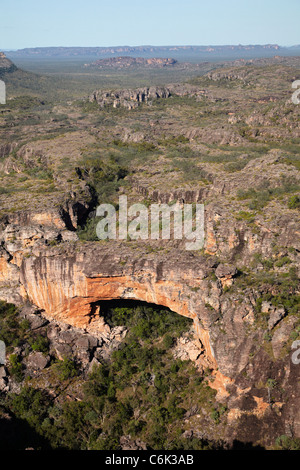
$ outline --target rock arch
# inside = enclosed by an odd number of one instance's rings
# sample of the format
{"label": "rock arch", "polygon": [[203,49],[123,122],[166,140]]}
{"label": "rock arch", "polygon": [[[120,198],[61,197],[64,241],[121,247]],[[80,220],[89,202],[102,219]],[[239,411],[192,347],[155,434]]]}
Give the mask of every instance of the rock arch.
{"label": "rock arch", "polygon": [[207,282],[208,268],[203,265],[200,259],[195,259],[185,252],[181,259],[161,259],[157,257],[139,257],[130,251],[118,252],[109,245],[104,249],[102,244],[89,245],[83,250],[71,250],[67,252],[57,249],[44,250],[36,255],[23,259],[20,271],[21,295],[44,311],[48,318],[65,322],[77,327],[97,330],[98,325],[103,323],[99,312],[95,307],[99,301],[117,299],[128,299],[141,301],[165,307],[179,314],[193,319],[195,329],[211,364],[216,366],[214,354],[210,339],[209,327],[211,311],[205,307],[203,299],[200,294],[207,293]]}

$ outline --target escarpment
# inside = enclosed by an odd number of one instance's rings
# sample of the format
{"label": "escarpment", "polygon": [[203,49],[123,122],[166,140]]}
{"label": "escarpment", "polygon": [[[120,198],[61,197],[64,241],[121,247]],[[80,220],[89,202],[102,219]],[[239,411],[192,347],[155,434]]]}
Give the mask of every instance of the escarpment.
{"label": "escarpment", "polygon": [[[271,292],[275,297],[280,290],[284,268],[278,268],[273,285],[268,285],[268,279],[261,280],[260,262],[274,255],[274,239],[282,248],[278,260],[284,253],[284,247],[294,247],[291,255],[291,262],[298,266],[299,234],[293,221],[278,218],[276,222],[281,224],[280,235],[272,224],[256,228],[242,220],[236,220],[230,225],[226,219],[224,205],[206,207],[205,245],[202,253],[185,251],[181,245],[170,249],[167,244],[159,250],[147,250],[147,246],[133,242],[105,241],[84,243],[77,241],[77,234],[64,228],[58,236],[58,229],[32,224],[37,219],[29,218],[22,228],[17,224],[23,222],[14,217],[14,224],[7,224],[2,234],[0,291],[1,297],[21,304],[28,301],[40,309],[48,320],[62,322],[92,334],[105,328],[101,314],[101,301],[116,299],[136,300],[164,306],[179,314],[193,319],[195,332],[199,342],[199,354],[196,361],[203,370],[210,369],[213,379],[210,384],[217,392],[217,399],[226,403],[229,408],[229,431],[233,425],[236,433],[242,431],[235,423],[255,419],[260,423],[253,432],[253,440],[268,422],[272,422],[277,433],[283,433],[293,412],[293,432],[298,436],[300,429],[300,416],[295,408],[299,395],[297,380],[297,366],[291,362],[291,335],[297,326],[297,317],[289,314],[288,308],[272,304]],[[289,403],[285,403],[280,389],[274,391],[274,397],[271,402],[266,384],[270,378],[283,385],[286,393],[292,393]],[[241,266],[252,264],[256,260],[257,268],[249,275],[241,271]],[[289,288],[290,296],[296,296],[300,285]],[[259,250],[261,259],[255,255]]]}
{"label": "escarpment", "polygon": [[140,103],[147,102],[154,99],[163,98],[167,98],[171,96],[170,90],[166,87],[147,87],[135,89],[134,90],[130,89],[126,90],[110,91],[103,92],[102,90],[96,91],[90,96],[89,100],[92,102],[96,102],[100,107],[111,106],[115,108],[122,106],[128,109],[133,109],[139,106]]}
{"label": "escarpment", "polygon": [[[226,437],[231,441],[273,444],[277,436],[300,437],[298,344],[300,331],[300,230],[300,186],[298,144],[299,108],[290,102],[291,90],[287,90],[279,72],[272,83],[266,82],[258,67],[243,71],[243,65],[237,70],[232,64],[232,70],[225,68],[188,83],[110,91],[99,90],[82,103],[55,106],[46,111],[40,101],[12,102],[16,109],[3,109],[0,133],[3,139],[0,148],[0,299],[30,310],[26,319],[46,330],[57,359],[62,359],[65,351],[74,356],[80,349],[79,359],[89,369],[92,358],[103,357],[121,344],[125,334],[124,324],[105,323],[105,304],[116,303],[121,310],[132,301],[164,307],[157,309],[160,320],[166,307],[172,318],[178,314],[191,319],[192,329],[184,333],[180,329],[175,343],[166,342],[173,358],[190,358],[199,370],[199,377],[214,390],[216,402],[226,409]],[[99,240],[96,232],[97,206],[108,202],[112,204],[119,223],[122,195],[129,204],[141,204],[148,212],[154,204],[164,204],[165,212],[191,204],[204,204],[204,245],[194,250],[186,250],[186,239],[145,239]],[[47,374],[48,364],[42,354],[32,354],[27,358],[24,346],[22,358]],[[194,415],[189,416],[188,433],[192,432]],[[291,69],[286,76],[291,84],[295,73]],[[273,77],[275,71],[264,66],[262,70]],[[166,344],[158,332],[157,344]],[[37,123],[32,119],[35,112],[41,118]],[[189,412],[195,412],[193,403],[189,403]],[[131,212],[127,224],[135,221]],[[270,85],[280,82],[277,91]],[[253,79],[261,87],[252,88]]]}

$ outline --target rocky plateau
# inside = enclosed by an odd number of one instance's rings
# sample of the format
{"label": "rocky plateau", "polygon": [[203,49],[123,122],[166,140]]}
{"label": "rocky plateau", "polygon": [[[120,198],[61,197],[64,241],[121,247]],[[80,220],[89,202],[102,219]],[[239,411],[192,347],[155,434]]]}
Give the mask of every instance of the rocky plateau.
{"label": "rocky plateau", "polygon": [[[230,442],[237,438],[241,442],[270,446],[281,434],[300,439],[299,380],[300,365],[292,360],[294,342],[299,334],[300,219],[299,212],[299,109],[290,102],[290,84],[299,72],[293,60],[288,67],[280,61],[278,67],[284,69],[284,78],[275,74],[273,88],[262,74],[255,78],[255,74],[265,63],[223,67],[189,83],[106,91],[95,90],[83,106],[96,106],[92,114],[67,104],[47,121],[45,117],[35,124],[16,115],[17,126],[23,126],[20,140],[10,117],[12,111],[3,109],[0,121],[1,216],[0,221],[0,299],[18,305],[22,316],[30,321],[32,328],[46,332],[54,354],[61,358],[67,354],[79,358],[86,372],[100,359],[117,349],[126,335],[126,328],[109,328],[101,314],[101,302],[112,300],[134,300],[162,306],[193,320],[192,338],[183,335],[174,347],[174,356],[192,359],[202,373],[209,371],[209,384],[216,392],[216,400],[228,407],[226,439]],[[127,194],[130,201],[146,203],[201,203],[205,209],[205,237],[203,249],[195,251],[185,251],[184,240],[82,240],[80,230],[94,218],[96,206],[108,180],[118,185],[111,196],[115,205],[120,194]],[[28,370],[39,371],[46,369],[49,357],[32,352],[26,359]],[[0,385],[3,391],[13,386],[4,367],[0,369]],[[266,70],[274,75],[274,59]],[[123,166],[125,157],[130,162],[125,173]],[[35,126],[37,139],[33,139],[31,126]],[[5,58],[0,56],[4,67],[9,67]],[[76,129],[69,127],[79,117]],[[124,448],[130,446],[124,436]],[[9,193],[12,177],[15,184]],[[288,79],[287,89],[282,85]]]}

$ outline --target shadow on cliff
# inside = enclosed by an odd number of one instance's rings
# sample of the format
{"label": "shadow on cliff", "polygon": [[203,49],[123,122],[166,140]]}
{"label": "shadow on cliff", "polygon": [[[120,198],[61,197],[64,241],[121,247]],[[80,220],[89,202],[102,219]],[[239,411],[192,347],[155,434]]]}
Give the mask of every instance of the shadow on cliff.
{"label": "shadow on cliff", "polygon": [[[31,428],[26,421],[12,416],[0,419],[0,451],[10,451],[14,450],[16,451],[31,450],[48,451],[53,450],[48,441],[42,437]],[[250,443],[234,440],[232,444],[229,448],[226,446],[217,446],[212,450],[221,451],[240,451],[244,450],[251,451],[260,451],[267,450],[263,447]],[[55,449],[59,451],[67,450],[63,448]]]}
{"label": "shadow on cliff", "polygon": [[47,440],[46,440],[38,434],[29,426],[27,422],[13,416],[8,417],[0,419],[0,451],[23,450],[51,450],[51,446],[49,444]]}
{"label": "shadow on cliff", "polygon": [[[105,320],[111,326],[115,326],[110,323],[111,321],[111,316],[114,309],[119,308],[125,308],[135,310],[133,309],[140,308],[151,309],[156,312],[165,311],[171,313],[175,315],[181,315],[174,311],[173,311],[167,307],[160,304],[156,304],[134,299],[125,299],[101,300],[92,304],[92,311],[97,309],[100,305],[100,311]],[[191,325],[193,320],[189,319],[191,323]]]}
{"label": "shadow on cliff", "polygon": [[236,440],[234,440],[229,450],[243,450],[262,451],[266,450],[265,448],[259,445],[256,445],[250,442],[243,442]]}

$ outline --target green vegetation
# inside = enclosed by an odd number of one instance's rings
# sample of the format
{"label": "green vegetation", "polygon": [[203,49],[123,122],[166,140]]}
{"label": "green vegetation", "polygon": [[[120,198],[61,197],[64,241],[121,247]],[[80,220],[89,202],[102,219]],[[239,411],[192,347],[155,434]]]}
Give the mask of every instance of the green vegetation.
{"label": "green vegetation", "polygon": [[276,439],[276,445],[275,449],[278,450],[284,450],[295,451],[300,450],[300,439],[298,438],[293,438],[284,434]]}
{"label": "green vegetation", "polygon": [[[126,168],[118,164],[116,160],[112,156],[108,161],[104,161],[99,154],[95,153],[84,158],[79,167],[76,168],[76,172],[80,179],[84,179],[89,186],[91,191],[94,196],[94,204],[113,203],[117,192],[123,180],[129,171]],[[93,218],[88,218],[84,225],[80,226],[77,231],[80,240],[87,241],[97,241],[96,226],[100,218],[98,217],[91,217]]]}
{"label": "green vegetation", "polygon": [[[284,256],[277,259],[263,259],[259,254],[254,261],[260,263],[264,266],[264,271],[245,271],[240,273],[236,280],[235,288],[240,290],[251,288],[257,298],[256,305],[257,323],[265,327],[265,321],[268,315],[261,312],[261,309],[263,301],[268,301],[275,307],[284,309],[287,315],[298,315],[300,307],[299,280],[296,268],[290,265],[291,261],[288,256]],[[278,267],[285,267],[285,272],[276,272]]]}
{"label": "green vegetation", "polygon": [[13,348],[18,346],[22,344],[28,337],[29,333],[29,323],[25,320],[21,321],[18,317],[18,309],[14,304],[10,304],[0,300],[0,340],[5,342],[8,354]]}
{"label": "green vegetation", "polygon": [[80,165],[76,168],[76,172],[79,177],[87,182],[97,197],[97,202],[100,203],[111,202],[110,197],[116,192],[120,185],[120,181],[127,175],[128,171],[126,167],[120,165],[112,155],[106,162],[97,152],[84,157]]}
{"label": "green vegetation", "polygon": [[188,159],[174,158],[172,161],[172,165],[175,170],[182,172],[184,181],[192,182],[193,181],[203,182],[206,184],[212,183],[212,178],[210,174],[205,170],[197,166],[195,159],[192,160]]}
{"label": "green vegetation", "polygon": [[245,211],[239,211],[236,216],[235,216],[237,220],[241,220],[245,221],[249,223],[253,223],[255,219],[255,215],[252,213]]}
{"label": "green vegetation", "polygon": [[300,197],[298,195],[294,195],[290,197],[288,201],[288,205],[289,209],[300,209]]}
{"label": "green vegetation", "polygon": [[13,376],[16,380],[17,382],[21,382],[23,379],[23,366],[17,354],[11,354],[9,357],[9,361],[10,365],[9,369],[11,376]]}
{"label": "green vegetation", "polygon": [[59,379],[63,381],[74,377],[78,376],[79,372],[78,367],[75,361],[69,357],[65,357],[63,360],[58,362],[53,365],[53,368]]}
{"label": "green vegetation", "polygon": [[[78,366],[70,357],[52,364],[49,369],[58,377],[62,391],[70,384],[81,389],[81,401],[65,400],[62,395],[60,400],[56,401],[46,390],[40,390],[31,385],[24,385],[19,393],[9,393],[3,405],[16,417],[24,421],[31,427],[38,439],[36,448],[68,449],[115,450],[120,448],[120,437],[126,435],[140,439],[153,449],[214,449],[218,444],[195,438],[188,440],[182,437],[184,429],[183,418],[192,405],[198,409],[205,408],[211,415],[211,422],[218,425],[226,411],[224,407],[216,408],[214,400],[215,392],[209,388],[203,376],[198,372],[190,361],[175,360],[170,349],[178,336],[189,329],[191,321],[168,310],[144,305],[122,307],[112,306],[104,308],[106,321],[112,326],[125,325],[128,329],[128,333],[120,348],[112,353],[111,359],[94,366],[87,379],[82,383]],[[18,377],[20,364],[16,356],[11,359],[14,374]]]}
{"label": "green vegetation", "polygon": [[82,99],[83,96],[88,96],[94,89],[116,89],[158,85],[170,83],[179,80],[185,80],[193,76],[204,73],[212,68],[212,64],[204,63],[201,67],[192,64],[188,67],[163,68],[152,70],[151,74],[146,70],[141,67],[133,67],[126,70],[126,74],[123,70],[108,68],[101,70],[95,70],[83,67],[85,63],[95,60],[95,56],[92,57],[45,59],[34,60],[27,58],[18,59],[17,64],[19,69],[5,75],[9,96],[21,95],[28,94],[51,100],[59,100]]}
{"label": "green vegetation", "polygon": [[38,334],[33,337],[29,337],[28,341],[33,351],[37,351],[45,353],[47,353],[49,349],[49,340],[44,336],[40,334]]}
{"label": "green vegetation", "polygon": [[18,308],[13,304],[0,301],[0,340],[4,341],[8,358],[8,368],[11,375],[15,377],[17,381],[21,382],[24,378],[24,368],[18,354],[14,353],[15,348],[21,347],[25,347],[28,355],[32,351],[39,351],[47,354],[49,350],[49,343],[47,338],[43,335],[35,332],[30,329],[30,323],[25,319],[20,318],[19,315]]}
{"label": "green vegetation", "polygon": [[167,309],[164,310],[155,306],[143,305],[134,306],[135,302],[131,302],[134,308],[133,310],[132,306],[127,307],[109,306],[102,305],[101,311],[104,312],[105,320],[110,326],[125,326],[130,329],[132,335],[140,339],[145,339],[149,337],[156,338],[164,336],[165,334],[178,336],[188,329],[191,326],[192,320],[171,312]]}
{"label": "green vegetation", "polygon": [[[280,181],[280,185],[274,187],[270,187],[268,182],[261,186],[256,189],[252,188],[245,190],[238,190],[237,195],[239,200],[251,200],[248,204],[249,209],[254,210],[260,210],[264,208],[271,200],[282,196],[290,193],[299,191],[300,185],[298,181],[291,177],[282,177]],[[289,208],[295,208],[299,206],[297,206],[298,196],[292,196],[289,200]]]}

